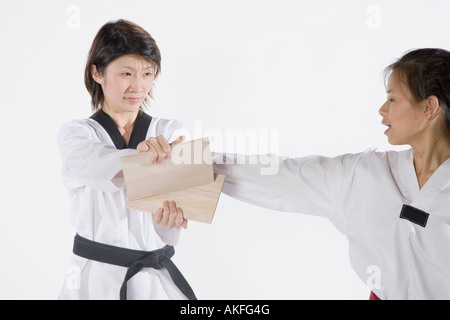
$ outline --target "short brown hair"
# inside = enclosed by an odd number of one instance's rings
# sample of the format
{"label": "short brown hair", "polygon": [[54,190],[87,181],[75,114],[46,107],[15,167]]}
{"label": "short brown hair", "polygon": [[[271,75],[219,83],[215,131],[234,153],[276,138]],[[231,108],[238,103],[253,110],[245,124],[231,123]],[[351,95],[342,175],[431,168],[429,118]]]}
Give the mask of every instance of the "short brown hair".
{"label": "short brown hair", "polygon": [[[131,54],[140,56],[152,63],[155,67],[155,79],[158,75],[161,68],[161,56],[160,51],[155,41],[149,33],[135,23],[121,19],[116,21],[106,23],[98,32],[91,46],[86,64],[84,77],[85,85],[92,99],[91,103],[93,111],[97,111],[101,107],[104,102],[104,96],[102,88],[92,77],[92,66],[95,65],[99,73],[103,75],[108,65],[115,60],[122,56]],[[149,104],[148,96],[143,104]],[[149,96],[152,97],[150,90]]]}

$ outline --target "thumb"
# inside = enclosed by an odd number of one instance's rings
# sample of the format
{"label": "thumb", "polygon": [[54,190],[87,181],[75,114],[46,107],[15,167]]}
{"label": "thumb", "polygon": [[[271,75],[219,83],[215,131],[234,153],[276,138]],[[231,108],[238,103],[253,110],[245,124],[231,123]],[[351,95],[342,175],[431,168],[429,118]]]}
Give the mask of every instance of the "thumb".
{"label": "thumb", "polygon": [[184,141],[185,139],[185,137],[183,136],[178,137],[175,141],[173,141],[170,145],[172,146],[180,143]]}
{"label": "thumb", "polygon": [[140,153],[146,152],[149,151],[149,147],[147,143],[144,141],[142,141],[137,147],[137,152]]}

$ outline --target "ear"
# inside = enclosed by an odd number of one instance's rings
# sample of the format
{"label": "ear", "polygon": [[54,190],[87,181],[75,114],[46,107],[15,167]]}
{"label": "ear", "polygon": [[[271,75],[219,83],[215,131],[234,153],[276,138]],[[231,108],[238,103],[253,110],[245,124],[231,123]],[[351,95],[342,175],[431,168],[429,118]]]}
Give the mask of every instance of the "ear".
{"label": "ear", "polygon": [[104,80],[103,76],[99,73],[96,66],[94,65],[92,65],[91,68],[91,73],[92,77],[98,84],[102,85],[104,81]]}
{"label": "ear", "polygon": [[434,118],[438,115],[440,110],[440,106],[439,101],[436,96],[432,95],[425,100],[426,104],[425,107],[425,116],[430,120]]}

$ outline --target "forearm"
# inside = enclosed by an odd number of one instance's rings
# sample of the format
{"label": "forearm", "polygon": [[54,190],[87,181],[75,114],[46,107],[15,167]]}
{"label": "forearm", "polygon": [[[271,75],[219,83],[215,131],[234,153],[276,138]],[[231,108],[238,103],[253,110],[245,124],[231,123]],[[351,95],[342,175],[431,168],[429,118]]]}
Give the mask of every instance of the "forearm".
{"label": "forearm", "polygon": [[298,204],[300,198],[299,189],[298,169],[293,160],[273,155],[246,156],[225,154],[216,154],[214,157],[214,169],[215,173],[222,174],[226,176],[223,192],[228,195],[239,200],[259,206],[271,209],[283,211],[296,211],[299,209]]}
{"label": "forearm", "polygon": [[361,156],[360,154],[344,155],[334,158],[315,156],[296,158],[279,157],[275,155],[265,156],[245,156],[214,154],[214,172],[226,175],[223,192],[239,200],[263,207],[280,211],[296,212],[322,216],[335,220],[342,212],[342,199],[351,185],[356,166]]}

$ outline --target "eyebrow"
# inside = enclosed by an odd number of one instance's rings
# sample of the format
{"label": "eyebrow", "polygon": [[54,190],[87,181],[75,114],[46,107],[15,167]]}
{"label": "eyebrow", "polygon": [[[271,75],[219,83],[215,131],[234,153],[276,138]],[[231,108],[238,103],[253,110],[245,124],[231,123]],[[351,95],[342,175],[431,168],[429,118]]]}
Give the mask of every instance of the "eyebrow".
{"label": "eyebrow", "polygon": [[[120,68],[125,69],[134,70],[136,69],[130,66],[121,66]],[[153,68],[154,67],[150,65],[146,67],[143,69],[145,70]]]}

